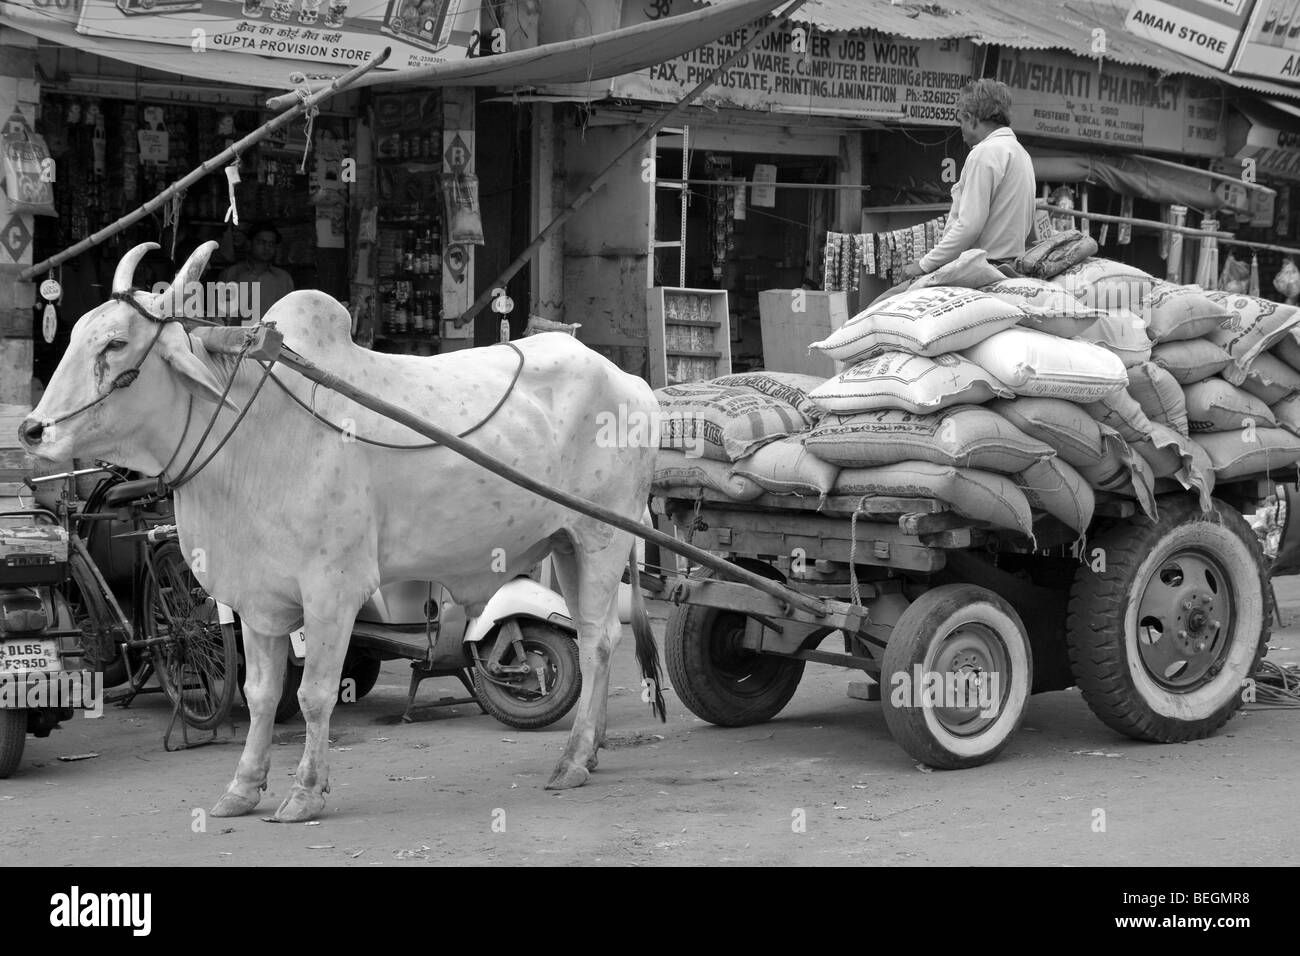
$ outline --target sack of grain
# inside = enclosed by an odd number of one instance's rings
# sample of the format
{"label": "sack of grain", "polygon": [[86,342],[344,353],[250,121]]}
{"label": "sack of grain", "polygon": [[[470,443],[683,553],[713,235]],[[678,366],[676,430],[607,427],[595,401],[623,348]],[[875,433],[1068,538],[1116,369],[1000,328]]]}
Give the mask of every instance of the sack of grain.
{"label": "sack of grain", "polygon": [[1078,404],[1058,399],[1022,397],[1011,400],[996,400],[988,404],[988,409],[1004,417],[1027,435],[1053,448],[1062,459],[1076,468],[1100,463],[1103,456],[1102,436],[1098,423]]}
{"label": "sack of grain", "polygon": [[961,405],[926,416],[898,410],[884,410],[845,416],[829,414],[808,435],[806,444],[819,458],[844,467],[875,467],[913,460],[1013,474],[1054,453],[1050,446],[1029,437],[999,415],[978,406]]}
{"label": "sack of grain", "polygon": [[1104,454],[1099,464],[1080,467],[1078,471],[1091,487],[1098,490],[1135,498],[1144,513],[1153,520],[1158,516],[1154,494],[1154,479],[1150,467],[1115,430],[1101,425]]}
{"label": "sack of grain", "polygon": [[1224,370],[1223,377],[1237,386],[1245,379],[1245,371],[1259,354],[1272,348],[1300,321],[1300,308],[1279,304],[1257,297],[1219,292],[1209,292],[1207,297],[1227,310],[1229,317],[1216,329],[1207,335],[1208,339],[1223,348],[1231,355],[1233,363]]}
{"label": "sack of grain", "polygon": [[927,274],[921,276],[914,281],[910,288],[915,289],[938,286],[961,287],[972,289],[979,289],[1002,278],[1003,274],[988,262],[985,250],[979,249],[971,249],[964,252],[956,259]]}
{"label": "sack of grain", "polygon": [[1271,406],[1281,401],[1289,395],[1300,391],[1300,371],[1295,370],[1271,353],[1265,352],[1259,354],[1246,371],[1246,376],[1240,387]]}
{"label": "sack of grain", "polygon": [[1232,357],[1223,348],[1205,339],[1157,344],[1153,349],[1151,362],[1165,369],[1184,387],[1218,374],[1232,362]]}
{"label": "sack of grain", "polygon": [[1182,388],[1170,372],[1152,362],[1145,362],[1128,370],[1129,382],[1128,392],[1138,404],[1145,415],[1153,422],[1166,424],[1182,435],[1188,435],[1188,422],[1186,404]]}
{"label": "sack of grain", "polygon": [[1033,532],[1030,506],[1024,495],[1011,480],[998,474],[917,460],[901,462],[886,466],[863,468],[846,468],[839,473],[834,488],[835,495],[919,498],[934,498],[947,503],[957,514],[975,521],[985,522],[996,527],[1012,529],[1029,537]]}
{"label": "sack of grain", "polygon": [[983,368],[1018,395],[1059,398],[1075,401],[1089,401],[1127,386],[1127,375],[1121,361],[1105,350],[1087,343],[1063,339],[1024,328],[1015,328],[1000,332],[964,352],[965,356]]}
{"label": "sack of grain", "polygon": [[819,459],[808,450],[800,437],[789,437],[763,446],[752,455],[734,465],[732,471],[734,475],[751,480],[767,492],[778,494],[813,495],[824,496],[830,491],[840,470],[837,466]]}
{"label": "sack of grain", "polygon": [[690,454],[722,461],[733,461],[748,455],[765,443],[806,430],[811,423],[793,406],[772,397],[745,389],[717,386],[709,382],[670,385],[655,391],[660,406],[659,445],[665,449],[678,449]]}
{"label": "sack of grain", "polygon": [[1229,316],[1225,308],[1208,297],[1200,287],[1192,285],[1180,285],[1158,280],[1142,303],[1140,313],[1146,322],[1148,335],[1154,342],[1164,342],[1197,339],[1210,334]]}
{"label": "sack of grain", "polygon": [[1114,430],[1127,442],[1140,442],[1150,435],[1152,424],[1136,400],[1124,389],[1084,406],[1085,410],[1100,424]]}
{"label": "sack of grain", "polygon": [[1127,309],[1118,308],[1104,314],[1094,323],[1080,333],[1074,338],[1105,348],[1120,358],[1127,369],[1150,359],[1153,345],[1147,335],[1145,321],[1137,314]]}
{"label": "sack of grain", "polygon": [[1091,522],[1095,506],[1095,495],[1083,477],[1071,466],[1058,457],[1037,463],[1016,476],[1015,481],[1024,493],[1031,506],[1046,512],[1080,534],[1084,533]]}
{"label": "sack of grain", "polygon": [[1065,338],[1073,338],[1099,320],[1106,313],[1089,307],[1051,282],[1034,278],[1016,278],[1002,280],[983,287],[983,291],[1022,309],[1024,314],[1018,323],[1023,327]]}
{"label": "sack of grain", "polygon": [[1190,433],[1199,437],[1201,433],[1235,431],[1247,428],[1274,428],[1277,424],[1269,407],[1259,399],[1218,377],[1214,377],[1184,388]]}
{"label": "sack of grain", "polygon": [[1036,244],[1015,261],[1016,271],[1026,276],[1049,279],[1093,257],[1098,250],[1097,242],[1089,236],[1076,229],[1057,233]]}
{"label": "sack of grain", "polygon": [[1107,259],[1091,258],[1060,272],[1052,281],[1090,306],[1109,311],[1120,309],[1138,310],[1157,280],[1140,269]]}
{"label": "sack of grain", "polygon": [[1023,313],[1018,308],[981,291],[951,287],[935,287],[908,291],[872,306],[833,332],[825,339],[811,346],[840,361],[854,362],[877,351],[890,349],[930,356],[961,350],[976,344],[993,334],[1016,324]]}
{"label": "sack of grain", "polygon": [[1279,428],[1258,428],[1250,430],[1243,429],[1196,435],[1194,439],[1209,455],[1219,482],[1247,475],[1264,474],[1285,468],[1300,461],[1300,436]]}
{"label": "sack of grain", "polygon": [[1287,397],[1269,407],[1274,417],[1278,426],[1300,435],[1300,393],[1287,396]]}
{"label": "sack of grain", "polygon": [[1185,488],[1197,492],[1202,510],[1208,512],[1212,505],[1211,495],[1215,484],[1215,473],[1208,455],[1194,440],[1179,434],[1167,426],[1153,422],[1151,435],[1147,439],[1132,446],[1137,453],[1149,464],[1154,478],[1174,478]]}
{"label": "sack of grain", "polygon": [[662,450],[657,455],[652,491],[656,494],[692,497],[691,492],[704,488],[724,494],[735,500],[750,500],[762,494],[763,490],[758,484],[749,478],[733,474],[730,465],[720,461],[688,456],[681,452]]}
{"label": "sack of grain", "polygon": [[995,397],[1010,397],[1013,393],[979,366],[958,354],[948,353],[930,358],[890,350],[864,360],[813,390],[810,397],[825,411],[845,414],[889,408],[925,413],[962,403],[979,404]]}
{"label": "sack of grain", "polygon": [[796,407],[810,422],[819,419],[824,412],[808,394],[826,380],[817,376],[798,373],[765,371],[732,374],[711,380],[708,384],[742,389],[766,395]]}
{"label": "sack of grain", "polygon": [[1296,328],[1291,329],[1277,340],[1270,352],[1293,369],[1300,370],[1300,325]]}

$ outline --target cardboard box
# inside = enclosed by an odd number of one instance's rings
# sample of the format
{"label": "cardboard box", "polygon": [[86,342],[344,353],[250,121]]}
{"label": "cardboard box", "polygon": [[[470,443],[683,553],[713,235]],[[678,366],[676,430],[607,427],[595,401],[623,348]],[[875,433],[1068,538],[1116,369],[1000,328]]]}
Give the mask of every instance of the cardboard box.
{"label": "cardboard box", "polygon": [[794,372],[829,378],[837,373],[836,361],[818,352],[809,352],[809,345],[824,338],[850,318],[847,293],[781,289],[760,292],[760,315],[765,369],[771,371]]}

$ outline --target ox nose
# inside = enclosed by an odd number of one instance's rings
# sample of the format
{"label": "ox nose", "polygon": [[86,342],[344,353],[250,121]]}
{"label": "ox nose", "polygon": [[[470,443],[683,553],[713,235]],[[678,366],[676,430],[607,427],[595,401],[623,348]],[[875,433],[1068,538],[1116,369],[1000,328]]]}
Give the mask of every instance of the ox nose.
{"label": "ox nose", "polygon": [[26,447],[31,447],[41,443],[45,425],[31,418],[27,418],[20,424],[18,429],[20,442]]}

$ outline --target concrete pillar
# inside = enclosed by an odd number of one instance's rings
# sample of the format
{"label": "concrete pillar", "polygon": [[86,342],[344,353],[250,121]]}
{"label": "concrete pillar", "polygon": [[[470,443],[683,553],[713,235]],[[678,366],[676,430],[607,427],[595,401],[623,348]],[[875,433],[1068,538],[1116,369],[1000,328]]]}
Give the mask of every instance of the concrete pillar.
{"label": "concrete pillar", "polygon": [[[533,117],[531,223],[531,234],[536,235],[551,222],[564,207],[564,153],[560,130],[555,117],[555,107],[550,104],[535,104]],[[564,237],[565,229],[561,228],[547,240],[538,252],[531,271],[533,314],[556,321],[565,321],[564,278]]]}
{"label": "concrete pillar", "polygon": [[[31,215],[13,213],[6,198],[0,190],[0,405],[30,406],[32,363],[32,310],[35,299],[36,284],[18,280],[18,272],[32,263],[33,219]],[[8,129],[12,124],[34,129],[40,87],[35,80],[36,38],[0,27],[0,128]],[[0,447],[10,446],[14,440],[7,435],[0,435]]]}

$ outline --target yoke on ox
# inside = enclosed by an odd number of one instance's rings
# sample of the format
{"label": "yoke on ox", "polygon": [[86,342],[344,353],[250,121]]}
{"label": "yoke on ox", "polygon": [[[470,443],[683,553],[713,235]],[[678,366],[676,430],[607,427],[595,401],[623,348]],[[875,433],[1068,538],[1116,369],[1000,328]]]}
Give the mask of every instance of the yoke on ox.
{"label": "yoke on ox", "polygon": [[[642,602],[632,535],[531,493],[329,389],[319,389],[295,373],[209,352],[179,322],[187,291],[197,282],[216,243],[196,249],[167,291],[157,295],[131,290],[134,268],[153,243],[130,249],[115,271],[112,300],[82,317],[39,405],[21,427],[21,441],[39,459],[98,458],[161,477],[175,488],[175,507],[182,545],[203,588],[241,615],[251,723],[235,776],[212,811],[218,817],[251,813],[267,785],[273,717],[287,664],[289,631],[305,625],[308,648],[299,699],[307,725],[307,740],[291,792],[276,811],[277,821],[305,821],[320,814],[328,787],[328,728],[353,620],[368,596],[384,582],[416,579],[441,581],[473,614],[506,577],[528,570],[549,553],[578,630],[583,687],[571,733],[547,788],[577,787],[586,782],[604,738],[610,657],[621,632],[615,600],[624,565],[630,565],[637,655],[646,676],[658,683],[658,658]],[[658,411],[650,387],[564,334],[529,337],[512,348],[496,346],[431,357],[382,355],[352,344],[348,311],[326,294],[300,290],[277,302],[267,314],[296,353],[347,376],[349,382],[465,437],[474,447],[549,484],[635,521],[643,514],[652,481],[654,447],[598,440],[604,415],[627,421]]]}

